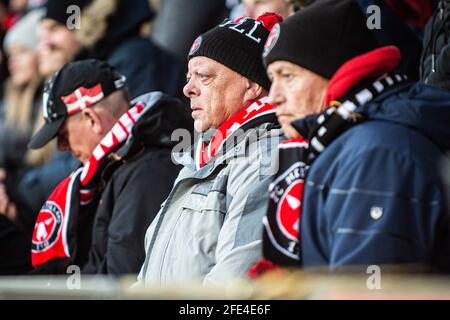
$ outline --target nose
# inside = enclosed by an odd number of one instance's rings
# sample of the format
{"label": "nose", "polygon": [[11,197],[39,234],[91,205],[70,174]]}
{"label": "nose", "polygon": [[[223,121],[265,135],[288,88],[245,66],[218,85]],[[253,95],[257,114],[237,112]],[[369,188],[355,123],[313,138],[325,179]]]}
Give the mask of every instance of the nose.
{"label": "nose", "polygon": [[282,87],[279,81],[274,80],[271,85],[268,98],[268,102],[273,105],[278,106],[284,102],[285,98],[281,87]]}
{"label": "nose", "polygon": [[199,95],[199,91],[195,84],[194,85],[194,81],[191,77],[189,80],[183,88],[183,94],[188,98],[192,98],[193,96],[197,96]]}

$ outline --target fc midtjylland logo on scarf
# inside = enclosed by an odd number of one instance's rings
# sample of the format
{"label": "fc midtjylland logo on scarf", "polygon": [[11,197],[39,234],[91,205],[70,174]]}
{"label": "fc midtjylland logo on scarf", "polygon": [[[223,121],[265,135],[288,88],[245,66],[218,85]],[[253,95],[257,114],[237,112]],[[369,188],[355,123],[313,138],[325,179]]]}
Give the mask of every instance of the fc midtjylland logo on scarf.
{"label": "fc midtjylland logo on scarf", "polygon": [[36,222],[32,240],[32,250],[36,252],[44,251],[54,245],[57,239],[58,235],[61,231],[62,221],[62,213],[61,209],[55,202],[51,201],[47,201],[42,208]]}
{"label": "fc midtjylland logo on scarf", "polygon": [[63,258],[70,257],[71,253],[69,247],[67,234],[68,226],[68,221],[73,213],[72,201],[74,189],[76,193],[78,189],[76,184],[81,168],[73,174],[61,182],[53,192],[43,206],[39,213],[36,221],[32,239],[32,247],[31,251],[32,265],[36,266],[45,262],[52,258]]}
{"label": "fc midtjylland logo on scarf", "polygon": [[269,193],[270,197],[267,216],[263,220],[265,230],[264,235],[264,257],[271,261],[275,261],[279,264],[286,265],[297,265],[300,258],[300,249],[299,230],[301,211],[304,183],[309,166],[302,161],[299,161],[299,154],[308,153],[308,141],[299,138],[285,141],[279,145],[280,167],[279,172],[269,187]]}

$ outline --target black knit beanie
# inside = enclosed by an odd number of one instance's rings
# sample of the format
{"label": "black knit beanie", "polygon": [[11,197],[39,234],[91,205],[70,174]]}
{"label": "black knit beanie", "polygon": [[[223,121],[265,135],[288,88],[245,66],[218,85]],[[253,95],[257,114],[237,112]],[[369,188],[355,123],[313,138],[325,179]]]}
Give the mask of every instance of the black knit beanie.
{"label": "black knit beanie", "polygon": [[188,54],[188,60],[197,56],[204,56],[212,59],[224,65],[245,77],[259,84],[268,91],[270,87],[270,82],[267,76],[262,60],[262,54],[265,42],[273,26],[283,20],[279,15],[272,13],[266,13],[254,20],[247,17],[238,19],[234,21],[227,19],[224,22],[198,37],[194,42]]}
{"label": "black knit beanie", "polygon": [[330,79],[341,65],[354,57],[380,47],[373,32],[367,28],[365,16],[357,2],[353,0],[318,0],[312,4],[298,12],[273,28],[265,46],[263,57],[266,66],[275,61],[282,60],[291,62],[326,78]]}

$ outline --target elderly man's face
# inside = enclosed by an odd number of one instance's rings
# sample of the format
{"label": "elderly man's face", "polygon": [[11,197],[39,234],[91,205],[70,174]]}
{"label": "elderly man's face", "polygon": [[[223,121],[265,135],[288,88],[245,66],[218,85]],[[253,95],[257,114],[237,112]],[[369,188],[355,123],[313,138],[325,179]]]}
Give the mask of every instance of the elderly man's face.
{"label": "elderly man's face", "polygon": [[306,69],[292,63],[285,61],[275,61],[269,65],[267,69],[269,78],[272,82],[269,97],[269,102],[276,105],[278,120],[286,136],[290,138],[294,138],[300,136],[290,124],[293,120],[301,118],[309,114],[317,113],[322,111],[327,88],[330,81]]}
{"label": "elderly man's face", "polygon": [[57,137],[58,149],[61,151],[69,151],[70,153],[84,164],[86,164],[90,156],[94,149],[101,140],[101,136],[95,133],[89,123],[82,118],[82,114],[78,113],[73,116],[68,117],[61,129],[59,131]]}
{"label": "elderly man's face", "polygon": [[84,109],[72,116],[68,116],[62,127],[59,130],[57,136],[58,149],[61,151],[69,151],[72,155],[80,160],[85,165],[88,161],[90,156],[95,148],[114,125],[122,113],[128,109],[128,104],[122,92],[116,91],[95,105]]}
{"label": "elderly man's face", "polygon": [[243,107],[245,106],[245,93],[248,87],[249,80],[225,66],[209,58],[202,56],[191,58],[188,65],[187,83],[183,90],[185,96],[189,98],[192,111],[192,116],[194,120],[194,127],[196,131],[203,132],[211,128],[217,128]]}

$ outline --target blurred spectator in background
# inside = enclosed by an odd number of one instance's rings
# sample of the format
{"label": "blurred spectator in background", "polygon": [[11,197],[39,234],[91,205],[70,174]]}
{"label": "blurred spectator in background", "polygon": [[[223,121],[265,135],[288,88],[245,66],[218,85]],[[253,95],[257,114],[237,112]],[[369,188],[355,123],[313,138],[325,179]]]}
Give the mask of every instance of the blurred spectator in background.
{"label": "blurred spectator in background", "polygon": [[48,0],[28,0],[28,10],[33,10],[33,9],[41,7],[45,5],[47,1]]}
{"label": "blurred spectator in background", "polygon": [[402,60],[399,66],[399,71],[406,75],[411,79],[415,80],[419,80],[419,72],[420,58],[422,50],[422,41],[425,25],[432,15],[435,5],[435,0],[358,0],[359,5],[366,16],[373,18],[377,11],[373,8],[379,8],[380,18],[378,19],[380,23],[379,27],[372,29],[378,41],[382,45],[395,45],[400,49],[402,56]]}
{"label": "blurred spectator in background", "polygon": [[22,15],[28,11],[29,1],[30,0],[9,0],[9,8],[10,12],[17,14]]}
{"label": "blurred spectator in background", "polygon": [[[9,56],[9,67],[11,76],[6,84],[3,102],[4,118],[1,130],[5,133],[0,136],[0,166],[5,169],[5,178],[1,181],[2,187],[0,191],[0,212],[19,224],[27,233],[31,234],[33,228],[36,215],[45,198],[56,184],[69,172],[73,169],[76,162],[66,154],[56,152],[56,144],[50,144],[41,150],[27,150],[26,146],[32,133],[43,124],[41,103],[42,99],[42,77],[39,73],[36,46],[38,41],[36,32],[38,24],[44,13],[42,9],[32,11],[20,20],[8,33],[4,42],[4,46]],[[36,182],[37,174],[48,164],[47,174],[39,179],[40,183]]]}
{"label": "blurred spectator in background", "polygon": [[159,11],[152,27],[151,37],[157,44],[177,57],[181,61],[185,61],[186,57],[191,46],[197,35],[203,33],[219,23],[228,15],[228,11],[225,5],[225,0],[188,0],[160,0]]}
{"label": "blurred spectator in background", "polygon": [[7,3],[7,13],[4,21],[3,22],[3,28],[7,31],[17,23],[27,11],[28,9],[28,0],[9,0]]}
{"label": "blurred spectator in background", "polygon": [[256,17],[266,12],[274,12],[280,15],[285,19],[291,15],[295,12],[305,7],[316,0],[241,0],[243,1],[235,0],[228,0],[227,3],[232,9],[230,14],[230,18],[235,19],[239,18],[241,16],[245,16]]}
{"label": "blurred spectator in background", "polygon": [[[27,145],[40,111],[41,99],[42,81],[38,71],[37,49],[37,37],[36,28],[44,12],[40,9],[29,13],[16,24],[7,34],[4,40],[4,46],[8,59],[8,64],[10,76],[5,85],[3,103],[4,115],[4,121],[1,125],[0,140],[0,167],[5,168],[9,177],[27,164],[37,165],[41,164],[50,158],[51,150],[47,149],[39,155],[34,155],[32,159],[26,159]],[[33,162],[28,164],[27,160]]]}
{"label": "blurred spectator in background", "polygon": [[450,0],[439,0],[438,7],[433,16],[429,21],[426,27],[423,42],[424,47],[422,52],[420,69],[421,75],[421,81],[431,85],[434,85],[445,89],[450,90],[450,5]]}
{"label": "blurred spectator in background", "polygon": [[252,18],[257,17],[265,12],[275,12],[282,16],[285,19],[293,13],[293,7],[288,1],[284,0],[241,0],[244,7],[244,15]]}
{"label": "blurred spectator in background", "polygon": [[294,13],[294,5],[293,1],[285,0],[242,0],[242,4],[244,8],[244,15],[254,18],[257,17],[265,12],[274,12],[280,15],[285,19]]}
{"label": "blurred spectator in background", "polygon": [[[141,36],[141,29],[154,15],[147,0],[49,0],[46,5],[47,13],[40,26],[41,38],[40,45],[42,53],[40,59],[42,72],[47,73],[49,69],[54,72],[54,64],[59,64],[74,60],[93,58],[104,60],[116,68],[127,77],[132,98],[147,92],[158,90],[174,96],[182,96],[181,90],[184,79],[184,74],[182,64],[167,52],[155,45],[152,41]],[[74,13],[67,13],[67,8],[76,4],[81,10],[80,24],[72,26],[70,22],[77,22]]]}
{"label": "blurred spectator in background", "polygon": [[10,76],[4,86],[4,96],[1,102],[4,112],[4,116],[0,124],[0,244],[0,274],[7,274],[12,273],[17,274],[24,273],[31,267],[30,260],[30,237],[31,227],[26,231],[22,220],[18,226],[15,222],[19,222],[16,204],[11,201],[7,190],[14,190],[13,185],[24,168],[41,164],[49,159],[52,148],[47,148],[37,153],[28,152],[26,147],[40,110],[41,102],[41,86],[42,82],[38,72],[36,47],[38,42],[36,30],[39,21],[43,14],[43,10],[37,10],[26,15],[8,31],[3,43],[4,49],[8,57],[8,64]]}
{"label": "blurred spectator in background", "polygon": [[6,32],[7,28],[8,27],[6,27],[9,14],[8,0],[1,0],[0,3],[0,29],[2,32]]}
{"label": "blurred spectator in background", "polygon": [[[4,201],[0,201],[0,213],[5,214],[11,219],[15,221],[17,210],[15,204],[9,201],[9,197],[3,190],[10,190],[21,169],[30,165],[39,165],[37,155],[32,159],[26,159],[27,153],[27,144],[35,124],[40,107],[42,82],[38,72],[38,67],[36,47],[38,42],[36,28],[43,14],[43,11],[34,11],[23,18],[16,25],[9,30],[4,40],[3,46],[8,58],[8,64],[10,76],[4,86],[4,95],[1,105],[3,112],[3,118],[0,124],[0,166],[5,174],[1,181],[2,187],[0,194]],[[44,158],[48,158],[48,149],[39,154]]]}

